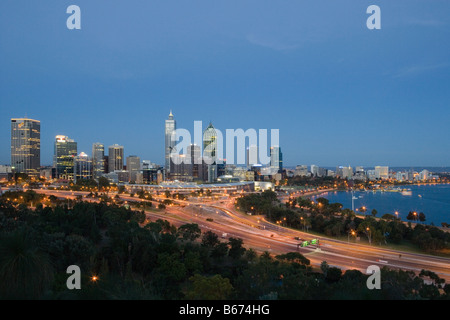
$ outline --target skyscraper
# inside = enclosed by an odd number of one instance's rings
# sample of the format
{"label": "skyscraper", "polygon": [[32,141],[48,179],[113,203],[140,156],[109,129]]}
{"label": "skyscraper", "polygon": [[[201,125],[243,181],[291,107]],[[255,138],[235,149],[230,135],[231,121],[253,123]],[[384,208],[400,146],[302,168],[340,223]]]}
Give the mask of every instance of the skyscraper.
{"label": "skyscraper", "polygon": [[15,172],[25,173],[31,176],[39,176],[40,160],[40,121],[26,118],[13,118],[11,121],[11,167],[13,167]]}
{"label": "skyscraper", "polygon": [[281,149],[279,146],[274,146],[270,148],[270,163],[271,171],[273,171],[273,173],[278,173],[282,171],[283,169],[283,161]]}
{"label": "skyscraper", "polygon": [[375,171],[376,177],[380,179],[385,180],[389,179],[389,167],[387,166],[375,166]]}
{"label": "skyscraper", "polygon": [[217,178],[217,164],[218,140],[217,133],[211,122],[206,129],[203,134],[203,158],[207,166],[208,174],[208,182],[214,182]]}
{"label": "skyscraper", "polygon": [[170,155],[175,146],[175,141],[171,140],[172,135],[176,129],[176,122],[172,113],[172,111],[170,111],[169,117],[165,122],[165,168],[167,178],[169,173],[170,175],[171,169],[171,164],[172,166]]}
{"label": "skyscraper", "polygon": [[109,172],[113,172],[117,170],[123,170],[124,164],[124,147],[117,144],[115,144],[109,147],[109,152],[108,157],[109,165],[108,163]]}
{"label": "skyscraper", "polygon": [[311,173],[313,177],[317,177],[319,173],[319,167],[316,165],[311,165],[310,170]]}
{"label": "skyscraper", "polygon": [[92,168],[93,170],[92,164],[92,160],[86,153],[82,152],[79,155],[74,158],[74,180],[75,184],[78,180],[87,180],[92,179],[93,175]]}
{"label": "skyscraper", "polygon": [[187,149],[187,153],[190,158],[190,176],[191,174],[193,180],[204,180],[205,173],[204,170],[204,166],[201,153],[201,149],[199,145],[191,144]]}
{"label": "skyscraper", "polygon": [[98,179],[105,173],[105,161],[104,148],[104,144],[100,143],[94,143],[92,149],[92,158],[93,174],[93,178],[97,180]]}
{"label": "skyscraper", "polygon": [[77,155],[77,143],[73,139],[69,139],[67,136],[61,135],[57,135],[55,139],[54,150],[54,165],[56,178],[61,179],[70,180],[74,180],[74,159]]}
{"label": "skyscraper", "polygon": [[212,164],[216,162],[217,158],[217,151],[218,147],[217,142],[217,133],[215,129],[212,124],[211,122],[206,129],[203,134],[203,157],[207,163],[208,163]]}
{"label": "skyscraper", "polygon": [[251,144],[246,150],[246,163],[247,169],[251,169],[251,167],[259,163],[258,147],[259,146]]}
{"label": "skyscraper", "polygon": [[126,158],[126,164],[127,170],[129,173],[129,182],[137,183],[136,182],[137,178],[137,174],[141,171],[141,164],[140,157],[133,155],[131,155]]}

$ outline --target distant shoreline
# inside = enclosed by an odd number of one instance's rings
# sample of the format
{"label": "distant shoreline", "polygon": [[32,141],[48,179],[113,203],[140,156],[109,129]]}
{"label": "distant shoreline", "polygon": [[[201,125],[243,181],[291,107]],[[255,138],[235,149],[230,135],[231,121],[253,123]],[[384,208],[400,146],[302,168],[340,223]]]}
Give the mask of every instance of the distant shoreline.
{"label": "distant shoreline", "polygon": [[[449,232],[450,228],[442,227],[440,224],[443,222],[449,218],[433,215],[428,215],[428,218],[431,217],[429,220],[437,220],[435,221],[430,221],[422,222],[412,221],[406,220],[405,215],[408,211],[413,211],[417,209],[405,209],[406,210],[401,211],[403,216],[402,222],[406,223],[411,222],[412,225],[420,224],[428,226],[433,226],[438,228],[444,231]],[[424,186],[431,187],[442,187],[449,186],[450,183],[418,183],[416,184],[411,184],[410,186],[420,187]],[[372,190],[358,190],[358,188],[355,192],[362,194],[368,193],[372,193]],[[344,190],[340,189],[338,190],[333,190],[336,192],[344,192],[350,196],[351,192],[351,189]],[[375,206],[371,206],[381,212],[393,212],[398,209],[394,209],[386,211]],[[327,190],[323,190],[323,192],[319,193],[312,194],[307,197],[310,197],[320,195],[328,192]],[[371,214],[362,215],[356,210],[355,214],[360,217],[364,217]],[[330,200],[330,202],[340,202],[339,199],[343,197],[339,195],[337,200]],[[392,192],[386,192],[374,191],[378,193],[392,194]],[[417,188],[414,188],[415,192],[421,190]],[[348,204],[344,207],[351,209]],[[411,199],[408,196],[404,199]],[[384,206],[387,204],[389,208],[389,201]],[[424,193],[426,189],[422,189]],[[433,190],[429,191],[433,193]],[[336,196],[332,196],[333,199]],[[430,210],[434,210],[432,207]],[[434,222],[434,225],[430,224]],[[390,195],[388,198],[391,199]],[[426,213],[425,208],[424,211]],[[327,196],[324,197],[328,198]],[[421,191],[418,192],[421,193]],[[433,213],[436,214],[436,212]]]}

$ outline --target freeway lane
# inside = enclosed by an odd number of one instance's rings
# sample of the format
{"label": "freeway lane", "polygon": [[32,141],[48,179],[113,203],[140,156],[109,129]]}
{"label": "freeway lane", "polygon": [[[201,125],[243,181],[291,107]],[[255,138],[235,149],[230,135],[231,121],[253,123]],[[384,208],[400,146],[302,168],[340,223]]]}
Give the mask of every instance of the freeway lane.
{"label": "freeway lane", "polygon": [[[424,269],[433,271],[446,280],[450,279],[450,259],[446,258],[422,254],[410,253],[377,247],[372,246],[346,242],[312,235],[307,233],[286,228],[270,223],[263,219],[256,218],[260,220],[260,226],[264,226],[264,229],[272,231],[277,234],[277,238],[283,242],[293,245],[298,244],[298,241],[293,241],[294,237],[310,240],[315,237],[321,241],[320,252],[314,250],[314,254],[318,259],[322,258],[331,264],[338,263],[337,266],[354,268],[357,263],[367,269],[368,265],[373,264],[406,270],[411,270],[417,272]],[[254,222],[254,217],[240,214],[227,208],[223,210],[237,220],[246,221],[250,224]],[[307,248],[302,248],[301,251]]]}
{"label": "freeway lane", "polygon": [[[166,213],[146,212],[148,219],[165,219],[177,226],[187,223],[197,223],[203,231],[210,230],[219,234],[227,233],[227,237],[234,237],[243,239],[245,245],[260,252],[267,251],[273,254],[280,254],[293,251],[297,251],[303,254],[310,260],[312,265],[318,267],[322,261],[327,261],[329,265],[338,267],[342,269],[357,269],[365,273],[369,265],[387,266],[393,268],[413,271],[417,273],[424,269],[433,271],[448,282],[450,278],[450,258],[405,252],[336,240],[324,237],[313,236],[305,232],[290,229],[270,223],[261,217],[251,216],[239,213],[232,209],[231,201],[222,204],[214,201],[193,203],[189,201],[177,201],[186,207],[175,206],[167,208]],[[78,195],[87,195],[87,192],[80,192],[40,190],[38,192],[54,195],[63,198],[74,198]],[[308,240],[315,238],[319,239],[321,245],[314,247],[298,248],[299,241],[293,238],[298,237]],[[124,195],[120,195],[123,200],[140,200]],[[207,217],[213,221],[206,221]]]}

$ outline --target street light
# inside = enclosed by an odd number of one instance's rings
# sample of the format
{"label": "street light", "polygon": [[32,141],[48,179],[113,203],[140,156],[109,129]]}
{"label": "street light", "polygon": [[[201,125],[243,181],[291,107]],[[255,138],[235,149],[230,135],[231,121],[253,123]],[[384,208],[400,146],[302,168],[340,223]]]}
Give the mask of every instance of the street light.
{"label": "street light", "polygon": [[369,240],[369,244],[371,245],[371,231],[369,227],[366,228]]}
{"label": "street light", "polygon": [[349,240],[350,234],[353,236],[357,235],[356,234],[354,230],[351,230],[348,234],[348,242],[349,244]]}

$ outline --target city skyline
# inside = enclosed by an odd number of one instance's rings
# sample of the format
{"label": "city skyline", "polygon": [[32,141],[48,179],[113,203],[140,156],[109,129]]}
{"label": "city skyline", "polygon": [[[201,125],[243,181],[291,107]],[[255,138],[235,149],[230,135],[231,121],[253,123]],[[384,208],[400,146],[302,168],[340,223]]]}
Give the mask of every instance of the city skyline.
{"label": "city skyline", "polygon": [[[141,163],[152,160],[145,160],[140,156],[129,153],[125,153],[125,147],[116,143],[109,145],[108,150],[108,154],[105,154],[105,144],[98,142],[93,142],[91,146],[92,155],[77,148],[78,141],[63,135],[56,135],[53,139],[53,151],[51,164],[41,164],[37,167],[47,167],[51,166],[57,168],[60,166],[58,159],[58,151],[61,145],[66,149],[65,145],[70,143],[75,146],[72,151],[64,151],[68,155],[76,157],[82,154],[89,157],[92,162],[93,176],[96,176],[95,172],[100,169],[95,169],[96,160],[105,164],[105,158],[109,159],[110,165],[106,164],[107,168],[112,165],[115,170],[123,170],[129,158],[137,158],[142,160]],[[314,174],[313,167],[328,170],[341,168],[346,164],[324,165],[317,166],[317,162],[311,163],[298,163],[294,165],[284,165],[280,146],[271,146],[267,150],[270,160],[268,167],[273,168],[275,161],[280,168],[296,169],[297,167],[306,165],[311,167],[310,172]],[[348,164],[348,168],[355,168],[358,172],[358,168],[365,169],[390,168],[398,168],[406,169],[409,167],[411,171],[416,168],[450,168],[450,166],[393,166],[384,164],[381,167],[379,163],[374,165]],[[12,125],[11,130],[11,162],[3,164],[13,166],[13,147],[15,146],[14,137],[18,135],[14,126],[16,122],[33,123],[38,123],[39,126],[38,131],[40,137],[41,121],[24,117],[10,119]],[[168,132],[172,132],[176,127],[176,121],[171,109],[169,115],[165,122],[165,159],[167,155],[167,143],[175,144],[168,139]],[[211,135],[210,131],[215,129],[211,121],[208,126],[202,131],[203,143],[201,150],[207,154],[212,152],[208,148],[210,138],[205,138]],[[254,158],[258,159],[258,146],[254,145],[246,145],[246,163],[236,165],[249,168],[249,161],[253,158],[249,158],[249,149],[253,148]],[[165,167],[167,161],[157,164]],[[40,148],[41,141],[39,137],[37,143]],[[119,150],[118,159],[116,159],[116,150]],[[40,150],[37,158],[41,158]],[[108,158],[111,153],[114,158]],[[187,154],[191,153],[188,148]],[[212,150],[217,149],[216,145]],[[274,154],[273,150],[277,150]],[[274,156],[279,153],[279,156]],[[258,164],[258,161],[253,164]],[[385,171],[384,175],[388,174]],[[24,129],[31,129],[27,127]]]}
{"label": "city skyline", "polygon": [[381,0],[376,2],[382,9],[382,30],[368,30],[365,25],[367,4],[348,1],[317,3],[277,3],[276,11],[272,2],[250,1],[234,6],[226,2],[213,4],[203,1],[193,4],[115,2],[109,6],[81,0],[82,30],[67,30],[65,23],[67,17],[65,4],[10,2],[0,4],[0,35],[2,42],[0,49],[0,108],[4,117],[0,122],[0,158],[0,163],[9,164],[9,119],[24,116],[42,120],[42,165],[52,164],[52,139],[59,134],[72,137],[78,142],[80,151],[89,152],[94,142],[125,145],[126,151],[157,163],[164,164],[163,122],[171,108],[177,116],[179,128],[191,129],[194,121],[213,122],[217,129],[280,128],[280,143],[284,151],[284,166],[289,167],[304,163],[331,166],[346,164],[373,166],[380,164],[392,166],[448,166],[450,157],[448,91],[450,61],[449,57],[448,26],[449,6],[439,2],[414,1],[404,5]]}
{"label": "city skyline", "polygon": [[450,300],[450,40],[450,1],[440,0],[353,0],[291,1],[287,0],[105,1],[50,1],[0,0],[0,300],[151,300],[168,318],[270,316],[289,315],[299,310],[300,302],[335,300]]}

